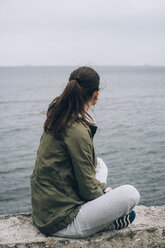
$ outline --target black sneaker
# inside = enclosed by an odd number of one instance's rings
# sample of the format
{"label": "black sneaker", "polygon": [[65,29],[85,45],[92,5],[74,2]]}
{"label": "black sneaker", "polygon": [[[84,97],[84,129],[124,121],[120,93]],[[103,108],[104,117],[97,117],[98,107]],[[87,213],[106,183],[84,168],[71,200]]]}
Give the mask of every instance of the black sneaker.
{"label": "black sneaker", "polygon": [[119,218],[112,223],[113,225],[113,230],[119,230],[126,227],[132,223],[134,221],[136,214],[134,210],[133,210],[127,215],[125,215]]}

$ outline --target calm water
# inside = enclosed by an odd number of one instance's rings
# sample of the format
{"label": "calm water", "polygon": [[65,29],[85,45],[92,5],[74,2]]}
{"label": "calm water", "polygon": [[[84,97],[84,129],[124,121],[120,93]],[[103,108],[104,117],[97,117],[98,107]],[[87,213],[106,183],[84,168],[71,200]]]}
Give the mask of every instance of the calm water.
{"label": "calm water", "polygon": [[[153,205],[161,205],[165,204],[165,67],[96,67],[97,71],[100,72],[102,88],[99,101],[94,110],[98,127],[98,131],[94,139],[97,155],[103,158],[109,168],[108,184],[113,187],[128,183],[137,187],[141,194],[141,203],[148,206]],[[36,153],[42,132],[42,128],[45,117],[41,112],[45,111],[51,100],[61,92],[65,85],[70,73],[74,68],[70,67],[0,67],[0,74],[0,155],[0,214],[13,213],[31,211],[30,196],[30,185],[29,178],[33,169]]]}

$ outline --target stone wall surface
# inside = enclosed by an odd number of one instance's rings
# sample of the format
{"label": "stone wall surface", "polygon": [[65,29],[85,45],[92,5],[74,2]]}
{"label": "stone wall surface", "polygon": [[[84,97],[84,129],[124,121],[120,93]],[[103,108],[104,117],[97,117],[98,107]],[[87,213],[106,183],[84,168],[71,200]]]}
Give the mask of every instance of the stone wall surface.
{"label": "stone wall surface", "polygon": [[30,248],[37,248],[42,247],[49,248],[49,247],[60,248],[122,248],[126,247],[131,248],[137,248],[141,247],[148,248],[156,247],[165,248],[165,206],[148,207],[142,206],[137,206],[135,210],[137,214],[136,221],[127,228],[123,229],[119,231],[111,231],[107,229],[94,235],[89,238],[85,239],[69,239],[53,237],[47,237],[40,233],[37,228],[33,226],[32,222],[31,213],[22,214],[4,215],[0,216],[0,248],[5,248],[9,247],[16,248],[16,247],[21,248],[29,247]]}

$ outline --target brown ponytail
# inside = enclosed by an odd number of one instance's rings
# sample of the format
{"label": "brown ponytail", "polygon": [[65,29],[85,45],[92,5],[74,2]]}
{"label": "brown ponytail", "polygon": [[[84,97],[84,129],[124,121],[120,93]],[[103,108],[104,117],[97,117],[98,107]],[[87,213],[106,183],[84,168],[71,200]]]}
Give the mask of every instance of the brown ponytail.
{"label": "brown ponytail", "polygon": [[[81,67],[76,70],[72,72],[69,78],[69,81],[66,87],[60,96],[56,97],[49,106],[47,113],[47,118],[44,124],[44,131],[52,133],[55,138],[59,139],[63,138],[66,134],[66,130],[69,120],[71,125],[75,121],[80,121],[85,123],[88,125],[92,125],[92,119],[89,114],[86,113],[84,109],[84,105],[90,100],[92,96],[95,91],[99,90],[99,82],[100,78],[96,71],[89,67]],[[87,117],[88,115],[88,121]]]}

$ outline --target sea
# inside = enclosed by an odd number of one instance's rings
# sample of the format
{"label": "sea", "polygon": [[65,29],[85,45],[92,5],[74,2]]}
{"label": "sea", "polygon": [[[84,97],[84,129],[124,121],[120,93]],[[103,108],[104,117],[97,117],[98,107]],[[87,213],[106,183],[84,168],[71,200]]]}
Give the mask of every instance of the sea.
{"label": "sea", "polygon": [[[98,127],[97,132],[94,138],[94,143],[97,156],[102,158],[107,165],[109,170],[108,177],[108,185],[113,188],[126,184],[130,184],[134,186],[139,190],[141,197],[140,204],[147,206],[160,205],[165,205],[165,67],[147,66],[93,66],[98,72],[100,76],[101,89],[98,103],[90,111],[96,121]],[[60,94],[66,85],[70,74],[78,66],[35,66],[23,66],[21,67],[0,67],[0,214],[9,214],[27,212],[31,212],[31,202],[30,179],[34,166],[36,155],[43,129],[43,124],[46,118],[45,113],[49,104],[54,98]]]}

